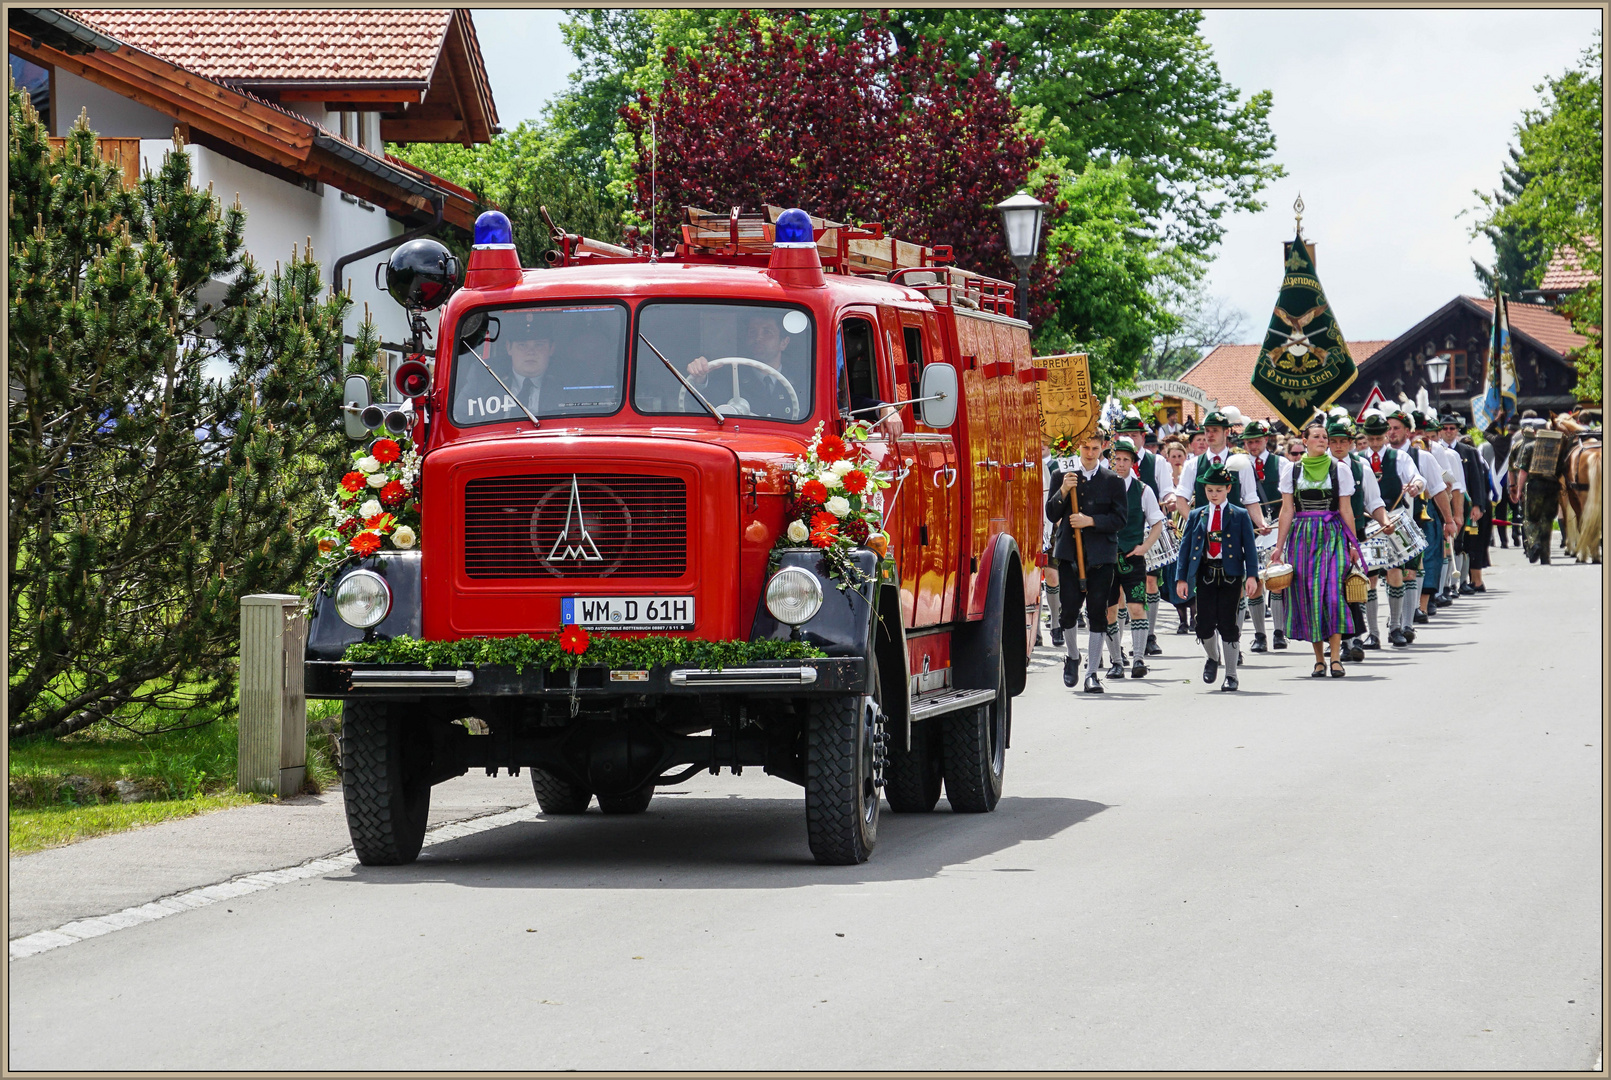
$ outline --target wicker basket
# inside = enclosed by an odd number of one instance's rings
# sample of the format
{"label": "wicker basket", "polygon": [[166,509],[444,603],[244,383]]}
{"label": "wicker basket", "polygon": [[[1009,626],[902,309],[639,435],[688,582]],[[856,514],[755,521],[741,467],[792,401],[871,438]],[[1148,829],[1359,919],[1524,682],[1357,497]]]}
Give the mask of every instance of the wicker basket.
{"label": "wicker basket", "polygon": [[1261,576],[1265,588],[1272,592],[1279,592],[1287,588],[1293,580],[1293,567],[1289,564],[1271,562]]}
{"label": "wicker basket", "polygon": [[1361,604],[1367,602],[1369,589],[1367,576],[1356,567],[1351,569],[1345,580],[1344,589],[1346,602],[1350,604]]}

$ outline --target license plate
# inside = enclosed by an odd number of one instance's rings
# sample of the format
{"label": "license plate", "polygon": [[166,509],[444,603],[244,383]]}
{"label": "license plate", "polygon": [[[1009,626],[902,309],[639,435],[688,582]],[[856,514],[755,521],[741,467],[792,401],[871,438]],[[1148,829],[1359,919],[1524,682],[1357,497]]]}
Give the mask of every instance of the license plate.
{"label": "license plate", "polygon": [[562,606],[562,622],[566,625],[574,624],[590,629],[657,630],[685,630],[694,628],[695,602],[693,595],[681,596],[585,597],[564,598]]}

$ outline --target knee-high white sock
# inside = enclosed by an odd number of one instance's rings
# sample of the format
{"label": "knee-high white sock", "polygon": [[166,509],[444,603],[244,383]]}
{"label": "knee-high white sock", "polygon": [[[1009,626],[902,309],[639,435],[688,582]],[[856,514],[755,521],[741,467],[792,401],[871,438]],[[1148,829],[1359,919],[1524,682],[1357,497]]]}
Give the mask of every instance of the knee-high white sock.
{"label": "knee-high white sock", "polygon": [[1369,634],[1373,637],[1379,637],[1379,618],[1378,589],[1376,584],[1373,580],[1368,596],[1367,605],[1367,613],[1369,624]]}
{"label": "knee-high white sock", "polygon": [[1060,586],[1046,585],[1047,604],[1051,625],[1055,628],[1060,628],[1061,605]]}
{"label": "knee-high white sock", "polygon": [[1152,632],[1150,627],[1156,624],[1158,611],[1161,599],[1160,593],[1153,592],[1146,595],[1146,610],[1149,629],[1149,636]]}
{"label": "knee-high white sock", "polygon": [[1276,632],[1285,633],[1284,624],[1285,607],[1284,592],[1271,593],[1270,603],[1272,623]]}
{"label": "knee-high white sock", "polygon": [[1145,618],[1131,621],[1132,661],[1140,661],[1145,654],[1146,642],[1150,626],[1150,621]]}
{"label": "knee-high white sock", "polygon": [[1228,678],[1235,675],[1239,656],[1237,647],[1233,643],[1231,646],[1222,650],[1223,654],[1223,675]]}
{"label": "knee-high white sock", "polygon": [[1250,604],[1256,635],[1262,638],[1266,635],[1266,623],[1263,597]]}
{"label": "knee-high white sock", "polygon": [[1199,638],[1200,643],[1204,649],[1207,659],[1217,662],[1220,660],[1220,643],[1218,635],[1216,634],[1208,638]]}
{"label": "knee-high white sock", "polygon": [[[1120,643],[1120,629],[1116,620],[1109,622],[1106,632],[1106,638],[1110,657],[1113,662],[1122,662],[1122,653]],[[1100,652],[1098,657],[1100,661]]]}
{"label": "knee-high white sock", "polygon": [[1076,634],[1070,629],[1064,633],[1064,645],[1067,657],[1078,659],[1080,654],[1079,653]]}
{"label": "knee-high white sock", "polygon": [[1401,624],[1404,589],[1403,585],[1396,585],[1388,584],[1387,588],[1388,600],[1388,623],[1390,632],[1399,628]]}
{"label": "knee-high white sock", "polygon": [[1101,631],[1088,631],[1087,661],[1088,665],[1088,676],[1097,674],[1100,669],[1104,636]]}

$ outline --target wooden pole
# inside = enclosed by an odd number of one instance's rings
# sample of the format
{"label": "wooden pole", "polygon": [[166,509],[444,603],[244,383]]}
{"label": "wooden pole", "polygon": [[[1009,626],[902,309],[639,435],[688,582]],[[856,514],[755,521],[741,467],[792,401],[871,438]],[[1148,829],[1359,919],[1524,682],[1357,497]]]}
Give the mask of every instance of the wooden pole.
{"label": "wooden pole", "polygon": [[[1073,530],[1076,549],[1079,578],[1082,593],[1086,591],[1086,568],[1083,555],[1082,528],[1071,526]],[[1071,515],[1080,513],[1077,490],[1077,475],[1076,484],[1070,491],[1071,505]]]}

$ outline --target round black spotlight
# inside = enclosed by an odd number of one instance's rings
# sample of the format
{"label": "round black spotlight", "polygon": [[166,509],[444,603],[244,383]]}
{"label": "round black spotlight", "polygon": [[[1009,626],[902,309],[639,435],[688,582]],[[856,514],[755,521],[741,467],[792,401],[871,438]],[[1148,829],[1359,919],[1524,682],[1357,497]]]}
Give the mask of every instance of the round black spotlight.
{"label": "round black spotlight", "polygon": [[385,275],[387,292],[400,304],[411,309],[430,310],[443,304],[459,286],[461,278],[459,261],[440,242],[426,238],[419,238],[397,247],[387,262]]}

